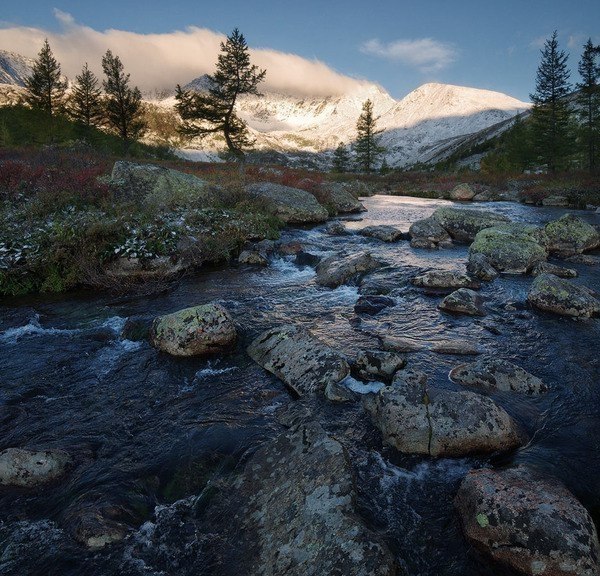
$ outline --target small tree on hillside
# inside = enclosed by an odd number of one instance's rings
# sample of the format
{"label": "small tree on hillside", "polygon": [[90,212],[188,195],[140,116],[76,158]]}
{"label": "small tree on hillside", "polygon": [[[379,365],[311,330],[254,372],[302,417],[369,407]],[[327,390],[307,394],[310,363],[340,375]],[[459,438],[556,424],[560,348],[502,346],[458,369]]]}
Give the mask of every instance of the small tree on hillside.
{"label": "small tree on hillside", "polygon": [[350,159],[349,152],[346,146],[343,142],[340,142],[336,148],[333,155],[332,168],[332,172],[343,173],[348,172],[349,168]]}
{"label": "small tree on hillside", "polygon": [[46,39],[33,66],[31,75],[26,79],[25,83],[26,91],[25,100],[32,108],[41,110],[51,115],[55,114],[61,109],[63,102],[67,83],[62,79],[60,65],[54,57],[47,39]]}
{"label": "small tree on hillside", "polygon": [[81,73],[76,78],[75,84],[68,101],[67,111],[70,117],[88,127],[102,125],[104,117],[104,112],[98,80],[86,63]]}
{"label": "small tree on hillside", "polygon": [[357,137],[354,144],[354,148],[356,155],[356,162],[358,170],[364,172],[371,172],[374,168],[375,162],[385,149],[379,145],[377,137],[383,130],[376,130],[376,119],[373,114],[373,104],[370,99],[363,102],[362,111],[357,122]]}
{"label": "small tree on hillside", "polygon": [[558,48],[557,32],[555,31],[542,50],[542,58],[537,71],[535,93],[530,95],[533,102],[531,120],[533,143],[539,160],[547,165],[550,172],[566,167],[573,147],[573,138],[570,119],[570,112],[566,97],[569,93],[571,88],[569,81],[570,72],[567,68],[568,55]]}
{"label": "small tree on hillside", "polygon": [[209,83],[208,91],[201,93],[184,90],[178,85],[176,89],[176,108],[183,122],[181,130],[182,134],[193,137],[203,137],[209,134],[220,133],[224,136],[228,150],[237,160],[244,160],[244,149],[253,144],[248,132],[247,125],[235,112],[235,107],[238,97],[243,94],[260,95],[257,87],[264,79],[267,72],[251,64],[248,46],[244,37],[236,27],[221,45],[221,52],[218,57],[215,75],[208,75]]}
{"label": "small tree on hillside", "polygon": [[123,65],[119,57],[108,50],[102,60],[102,66],[106,78],[103,82],[103,86],[106,93],[105,112],[107,122],[123,140],[126,154],[128,152],[131,141],[138,139],[144,133],[146,126],[143,116],[143,109],[141,93],[137,87],[131,88],[129,84],[130,74],[125,74]]}
{"label": "small tree on hillside", "polygon": [[579,92],[577,100],[579,106],[578,114],[582,123],[581,138],[582,147],[586,157],[586,163],[591,173],[596,171],[598,158],[600,150],[600,48],[593,45],[592,41],[588,38],[578,68],[581,80],[577,85]]}

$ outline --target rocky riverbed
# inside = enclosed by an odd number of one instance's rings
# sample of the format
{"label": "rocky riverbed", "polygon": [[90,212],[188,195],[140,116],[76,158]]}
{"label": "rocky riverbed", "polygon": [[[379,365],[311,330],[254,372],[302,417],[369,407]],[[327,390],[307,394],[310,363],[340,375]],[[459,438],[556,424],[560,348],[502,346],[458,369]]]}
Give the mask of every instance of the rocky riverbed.
{"label": "rocky riverbed", "polygon": [[[597,574],[600,467],[597,440],[600,430],[600,325],[597,294],[600,276],[594,233],[600,216],[581,212],[574,221],[562,208],[533,208],[507,202],[465,205],[441,201],[378,196],[362,200],[368,212],[308,228],[287,229],[278,243],[247,248],[263,258],[187,276],[173,291],[148,298],[114,298],[87,293],[4,301],[0,307],[0,574],[313,574],[487,576],[502,574]],[[518,248],[505,253],[494,248],[507,243]]]}

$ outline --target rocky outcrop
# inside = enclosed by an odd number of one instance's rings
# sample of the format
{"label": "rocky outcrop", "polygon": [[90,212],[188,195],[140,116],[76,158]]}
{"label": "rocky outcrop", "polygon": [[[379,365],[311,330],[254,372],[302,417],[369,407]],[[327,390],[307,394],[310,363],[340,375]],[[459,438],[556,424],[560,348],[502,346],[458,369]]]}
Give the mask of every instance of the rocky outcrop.
{"label": "rocky outcrop", "polygon": [[560,257],[566,258],[595,248],[600,246],[600,235],[598,231],[594,226],[571,214],[567,214],[557,220],[550,222],[545,226],[545,232],[547,239],[547,247],[550,253],[555,254]]}
{"label": "rocky outcrop", "polygon": [[532,283],[527,298],[529,303],[538,309],[566,316],[586,318],[593,316],[600,315],[600,302],[587,287],[579,286],[551,274],[540,274]]}
{"label": "rocky outcrop", "polygon": [[396,242],[402,238],[403,234],[399,229],[393,226],[385,225],[378,225],[376,226],[368,226],[361,229],[357,232],[362,236],[374,238],[384,242]]}
{"label": "rocky outcrop", "polygon": [[247,265],[260,266],[268,266],[269,261],[266,255],[258,250],[245,250],[240,253],[238,259],[238,263]]}
{"label": "rocky outcrop", "polygon": [[19,448],[9,448],[0,452],[0,486],[28,488],[36,487],[61,478],[73,464],[72,458],[67,452],[60,450],[34,450]]}
{"label": "rocky outcrop", "polygon": [[481,254],[486,257],[489,263],[498,271],[513,274],[524,274],[538,263],[546,260],[547,254],[545,247],[543,230],[535,226],[518,223],[510,223],[484,229],[477,234],[469,249],[469,255]]}
{"label": "rocky outcrop", "polygon": [[360,252],[349,256],[334,255],[320,262],[316,269],[317,274],[316,279],[317,283],[323,286],[334,288],[353,280],[357,280],[363,275],[374,270],[381,267],[383,264],[372,256],[369,252]]}
{"label": "rocky outcrop", "polygon": [[492,266],[487,257],[480,253],[470,253],[467,265],[467,273],[473,277],[483,281],[492,281],[497,278],[499,274],[497,270]]}
{"label": "rocky outcrop", "polygon": [[558,195],[552,195],[547,197],[542,200],[542,205],[545,206],[560,207],[564,207],[569,206],[569,200],[567,197]]}
{"label": "rocky outcrop", "polygon": [[326,221],[328,217],[328,213],[326,209],[318,203],[314,195],[306,191],[277,184],[264,182],[247,185],[245,189],[248,194],[252,197],[262,198],[270,204],[275,214],[287,224],[300,224],[317,223]]}
{"label": "rocky outcrop", "polygon": [[484,300],[481,296],[472,290],[466,288],[462,288],[453,292],[449,295],[445,297],[439,305],[439,308],[444,311],[449,312],[474,316],[485,316]]}
{"label": "rocky outcrop", "polygon": [[353,366],[353,370],[357,377],[364,380],[390,382],[397,371],[406,366],[406,358],[395,352],[376,350],[366,350],[359,353]]}
{"label": "rocky outcrop", "polygon": [[432,216],[447,232],[453,239],[459,242],[469,243],[473,241],[478,232],[486,228],[509,222],[508,218],[502,215],[488,211],[456,208],[448,207],[442,207],[435,210]]}
{"label": "rocky outcrop", "polygon": [[327,574],[343,574],[347,576],[394,576],[398,574],[393,556],[381,538],[367,528],[361,518],[355,505],[356,497],[352,470],[346,450],[339,442],[326,434],[317,423],[302,424],[259,448],[246,465],[245,470],[227,498],[233,505],[234,514],[230,520],[235,537],[236,562],[242,562],[245,574],[256,576],[272,576],[282,574],[293,576],[319,576]]}
{"label": "rocky outcrop", "polygon": [[409,235],[411,239],[411,246],[415,248],[423,248],[432,249],[451,245],[451,239],[448,233],[435,218],[431,217],[414,222],[409,229]]}
{"label": "rocky outcrop", "polygon": [[541,476],[526,467],[504,470],[479,469],[470,471],[461,484],[455,500],[465,534],[469,541],[497,561],[527,576],[596,576],[600,571],[598,563],[600,551],[597,533],[592,519],[586,510],[568,490],[556,480]]}
{"label": "rocky outcrop", "polygon": [[530,272],[531,275],[535,277],[544,274],[552,274],[561,278],[574,278],[578,276],[578,272],[574,269],[562,267],[551,263],[545,262],[541,262],[536,264]]}
{"label": "rocky outcrop", "polygon": [[454,368],[450,373],[451,380],[459,384],[480,389],[489,392],[516,392],[531,395],[536,395],[547,391],[547,387],[540,379],[514,364],[506,360],[486,356],[472,363],[463,364]]}
{"label": "rocky outcrop", "polygon": [[284,382],[298,397],[318,391],[323,391],[330,382],[337,383],[344,379],[350,372],[350,368],[344,357],[322,342],[307,330],[292,325],[288,325],[267,330],[257,337],[250,345],[247,350],[250,357],[256,362]]}
{"label": "rocky outcrop", "polygon": [[509,415],[489,398],[472,392],[465,391],[455,392],[428,385],[425,373],[408,369],[399,371],[390,386],[383,388],[374,398],[365,400],[365,406],[375,426],[381,431],[384,443],[404,453],[429,455],[437,457],[448,456],[462,456],[474,453],[486,453],[509,450],[521,445],[523,439],[515,423]]}
{"label": "rocky outcrop", "polygon": [[343,183],[328,182],[320,185],[318,194],[322,202],[332,209],[336,213],[357,213],[367,211],[364,206],[347,188]]}
{"label": "rocky outcrop", "polygon": [[150,330],[150,338],[153,345],[160,350],[174,356],[203,356],[229,352],[235,344],[237,336],[236,328],[230,315],[221,305],[214,303],[210,303],[188,308],[155,319]]}
{"label": "rocky outcrop", "polygon": [[460,288],[479,289],[481,285],[478,281],[458,271],[452,270],[430,271],[412,278],[411,283],[415,286],[439,291],[450,290],[455,290]]}
{"label": "rocky outcrop", "polygon": [[469,184],[463,183],[456,186],[450,193],[450,199],[457,201],[468,201],[473,200],[476,194]]}

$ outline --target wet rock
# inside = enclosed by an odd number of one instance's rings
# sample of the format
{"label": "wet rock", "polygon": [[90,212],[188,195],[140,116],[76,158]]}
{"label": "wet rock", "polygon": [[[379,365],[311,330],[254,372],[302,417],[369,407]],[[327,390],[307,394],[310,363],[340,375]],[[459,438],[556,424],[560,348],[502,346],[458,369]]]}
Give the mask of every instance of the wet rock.
{"label": "wet rock", "polygon": [[364,380],[390,382],[396,372],[406,366],[406,359],[396,352],[376,350],[366,350],[359,353],[354,364],[353,369],[357,377]]}
{"label": "wet rock", "polygon": [[70,531],[75,539],[84,546],[92,550],[98,550],[112,543],[121,541],[127,536],[128,530],[127,526],[108,517],[101,508],[95,508],[92,506],[82,506],[81,509],[67,512],[67,516],[70,524]]}
{"label": "wet rock", "polygon": [[454,339],[445,341],[437,342],[431,347],[432,351],[439,354],[460,355],[477,355],[482,353],[483,351],[478,344],[467,340]]}
{"label": "wet rock", "polygon": [[332,221],[334,222],[329,222],[325,228],[325,232],[330,235],[334,236],[345,235],[348,233],[343,223],[339,221]]}
{"label": "wet rock", "polygon": [[19,448],[8,448],[0,452],[0,486],[32,488],[61,478],[73,464],[71,457],[67,452],[60,450],[34,450]]}
{"label": "wet rock", "polygon": [[589,289],[573,284],[567,280],[559,278],[551,274],[542,274],[536,277],[531,286],[527,298],[529,303],[538,309],[566,316],[587,318],[600,314],[600,300],[594,297]]}
{"label": "wet rock", "polygon": [[469,184],[463,183],[456,186],[450,193],[450,199],[457,201],[470,201],[475,197],[475,193]]}
{"label": "wet rock", "polygon": [[404,453],[429,455],[436,457],[461,456],[469,454],[511,450],[521,445],[523,440],[516,424],[508,414],[488,397],[466,391],[455,392],[428,385],[426,374],[413,370],[400,370],[394,379],[391,386],[385,387],[373,397],[365,400],[365,407],[369,413],[375,426],[381,431],[384,443]]}
{"label": "wet rock", "polygon": [[357,213],[367,211],[364,206],[348,189],[343,183],[322,183],[319,188],[319,196],[324,204],[332,208],[335,213]]}
{"label": "wet rock", "polygon": [[368,226],[363,228],[358,231],[360,235],[377,239],[386,242],[395,242],[401,239],[403,235],[399,229],[393,226],[385,225],[378,225],[376,226]]}
{"label": "wet rock", "polygon": [[530,273],[534,277],[538,276],[542,274],[552,274],[561,278],[574,278],[578,276],[578,272],[574,269],[569,268],[565,268],[554,264],[546,262],[540,262],[534,266]]}
{"label": "wet rock", "polygon": [[317,283],[323,286],[334,288],[358,278],[367,273],[380,268],[383,264],[372,256],[369,252],[360,252],[349,256],[334,255],[320,262],[316,269],[317,275],[316,279]]}
{"label": "wet rock", "polygon": [[486,314],[483,303],[484,301],[482,297],[472,290],[466,288],[462,288],[453,292],[449,295],[445,297],[439,305],[439,309],[448,312],[463,314],[474,316],[485,316]]}
{"label": "wet rock", "polygon": [[547,197],[542,200],[542,205],[545,206],[561,207],[565,207],[569,206],[569,200],[567,197],[558,195],[552,195]]}
{"label": "wet rock", "polygon": [[390,297],[377,295],[367,295],[363,296],[360,296],[355,305],[354,308],[355,313],[359,314],[376,315],[384,309],[388,307],[393,307],[396,303],[394,299]]}
{"label": "wet rock", "polygon": [[323,391],[330,382],[337,383],[344,379],[350,372],[350,368],[344,357],[332,349],[306,330],[292,325],[287,325],[265,331],[254,340],[247,349],[249,356],[256,362],[284,382],[298,397],[318,391]]}
{"label": "wet rock", "polygon": [[395,268],[384,267],[377,270],[365,277],[361,279],[360,284],[359,293],[365,295],[385,295],[404,286],[408,283],[408,276],[411,273],[404,268],[399,269]]}
{"label": "wet rock", "polygon": [[125,323],[122,331],[120,335],[122,339],[138,342],[147,341],[148,339],[151,321],[149,319],[137,317],[139,318],[128,318]]}
{"label": "wet rock", "polygon": [[547,252],[543,245],[544,237],[543,230],[535,226],[518,223],[509,223],[485,229],[477,234],[469,249],[469,254],[482,254],[496,270],[511,274],[524,274],[538,263],[546,260]]}
{"label": "wet rock", "polygon": [[598,231],[594,226],[571,214],[567,214],[557,220],[550,222],[545,226],[545,231],[547,238],[547,247],[550,253],[565,258],[593,249],[600,246],[600,235]]}
{"label": "wet rock", "polygon": [[596,576],[600,571],[598,560],[600,549],[597,533],[590,515],[571,493],[557,480],[544,477],[525,467],[521,467],[505,470],[480,469],[469,472],[461,484],[455,500],[466,537],[476,546],[500,563],[529,576]]}
{"label": "wet rock", "polygon": [[314,268],[318,265],[321,260],[320,256],[304,251],[301,251],[296,254],[294,261],[296,265],[301,266],[309,266]]}
{"label": "wet rock", "polygon": [[307,423],[293,429],[258,449],[246,466],[244,473],[227,498],[233,499],[235,513],[231,520],[236,536],[237,561],[243,562],[244,572],[258,576],[282,574],[293,576],[320,576],[324,574],[342,574],[349,576],[393,576],[397,574],[394,558],[379,536],[367,529],[355,506],[356,498],[352,469],[345,449],[338,441],[328,436],[317,423]]}
{"label": "wet rock", "polygon": [[565,261],[570,263],[581,264],[588,266],[595,266],[600,265],[600,257],[586,254],[578,254],[564,259]]}
{"label": "wet rock", "polygon": [[470,253],[467,265],[467,271],[469,275],[483,281],[492,281],[498,277],[499,273],[490,263],[488,259],[484,254],[478,253]]}
{"label": "wet rock", "polygon": [[539,394],[547,391],[547,386],[539,379],[518,366],[506,360],[486,356],[472,363],[463,364],[454,368],[450,373],[451,380],[462,385],[474,387],[490,392],[515,392],[533,395]]}
{"label": "wet rock", "polygon": [[448,233],[453,239],[459,242],[469,243],[473,241],[477,233],[486,228],[509,222],[508,218],[500,214],[488,211],[446,207],[442,207],[435,210],[432,216]]}
{"label": "wet rock", "polygon": [[438,247],[451,245],[451,239],[448,233],[435,218],[430,217],[414,222],[409,229],[409,235],[411,239],[411,246],[414,248],[422,248],[433,249]]}
{"label": "wet rock", "polygon": [[303,246],[300,242],[294,241],[291,242],[283,243],[276,245],[276,249],[280,254],[285,256],[288,255],[294,255],[304,250]]}
{"label": "wet rock", "polygon": [[247,185],[245,189],[250,196],[262,198],[270,203],[276,215],[282,220],[288,224],[300,224],[324,222],[328,217],[328,211],[322,206],[321,206],[313,195],[306,191],[272,183],[264,182]]}
{"label": "wet rock", "polygon": [[453,290],[461,288],[480,289],[480,282],[458,271],[452,270],[435,270],[413,277],[411,282],[414,286],[436,290]]}
{"label": "wet rock", "polygon": [[355,402],[358,398],[358,394],[349,389],[344,383],[344,381],[339,382],[329,382],[325,389],[325,396],[330,402],[337,403]]}
{"label": "wet rock", "polygon": [[382,347],[386,351],[410,353],[420,351],[425,348],[422,344],[406,338],[390,335],[385,335],[380,338]]}
{"label": "wet rock", "polygon": [[269,262],[268,258],[263,254],[259,251],[255,250],[245,250],[240,253],[238,259],[238,263],[242,264],[258,266],[268,266]]}
{"label": "wet rock", "polygon": [[150,330],[151,343],[157,348],[162,351],[175,356],[202,356],[228,352],[234,347],[237,336],[236,328],[230,315],[221,305],[214,303],[210,303],[188,308],[155,319]]}

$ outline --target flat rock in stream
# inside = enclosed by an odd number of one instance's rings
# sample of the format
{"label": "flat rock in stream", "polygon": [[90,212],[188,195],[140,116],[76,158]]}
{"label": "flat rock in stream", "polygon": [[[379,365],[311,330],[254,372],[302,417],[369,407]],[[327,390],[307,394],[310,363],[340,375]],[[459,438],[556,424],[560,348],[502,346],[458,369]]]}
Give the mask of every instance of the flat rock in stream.
{"label": "flat rock in stream", "polygon": [[481,469],[470,471],[464,479],[458,491],[455,501],[467,539],[489,556],[498,562],[528,576],[597,576],[600,572],[599,561],[600,547],[594,522],[587,511],[567,489],[557,480],[541,476],[525,466],[504,470]]}
{"label": "flat rock in stream", "polygon": [[31,488],[59,479],[65,474],[72,464],[72,459],[67,452],[60,450],[35,450],[19,448],[8,448],[0,452],[0,486],[12,487]]}
{"label": "flat rock in stream", "polygon": [[377,239],[381,241],[390,243],[395,242],[401,239],[403,235],[402,231],[393,226],[387,225],[375,225],[362,228],[358,232],[360,235]]}
{"label": "flat rock in stream", "polygon": [[452,239],[458,242],[470,243],[474,240],[477,233],[486,228],[509,222],[509,218],[500,214],[488,211],[466,209],[447,207],[442,207],[435,210],[431,217],[437,221],[448,233]]}
{"label": "flat rock in stream", "polygon": [[398,371],[391,385],[383,388],[372,398],[365,399],[364,404],[374,424],[381,431],[384,443],[404,453],[429,455],[436,457],[456,457],[471,454],[511,450],[523,444],[524,438],[513,419],[489,397],[466,391],[456,392],[428,385],[426,374],[410,369]]}
{"label": "flat rock in stream", "polygon": [[541,310],[555,313],[559,315],[585,318],[600,315],[600,302],[588,288],[577,285],[551,274],[541,274],[535,278],[530,288],[527,299],[530,304]]}
{"label": "flat rock in stream", "polygon": [[366,527],[355,505],[357,497],[355,489],[352,469],[346,450],[339,442],[326,434],[319,424],[310,422],[292,429],[259,448],[248,462],[243,473],[228,497],[235,512],[230,521],[235,535],[235,550],[244,566],[243,573],[255,576],[317,576],[338,574],[346,576],[394,576],[399,573],[393,556],[381,538]]}
{"label": "flat rock in stream", "polygon": [[578,276],[578,273],[575,269],[562,267],[548,262],[541,262],[536,264],[530,272],[531,275],[535,277],[544,274],[552,274],[561,278],[574,278]]}
{"label": "flat rock in stream", "polygon": [[325,287],[335,288],[350,281],[355,280],[366,274],[383,266],[381,262],[372,256],[370,252],[360,252],[349,256],[339,255],[334,255],[320,262],[316,269],[317,274],[316,279],[317,283]]}
{"label": "flat rock in stream", "polygon": [[455,290],[460,288],[479,289],[481,286],[480,282],[459,271],[451,270],[433,270],[416,276],[411,279],[411,283],[415,286],[438,291],[449,290]]}
{"label": "flat rock in stream", "polygon": [[256,362],[284,382],[296,395],[301,396],[323,390],[331,383],[337,383],[344,379],[350,372],[350,368],[344,357],[321,341],[307,330],[293,325],[285,325],[265,331],[254,340],[247,349],[249,356]]}
{"label": "flat rock in stream", "polygon": [[375,315],[377,314],[386,308],[395,306],[396,302],[393,298],[387,296],[373,295],[361,295],[354,306],[355,313],[360,314]]}

